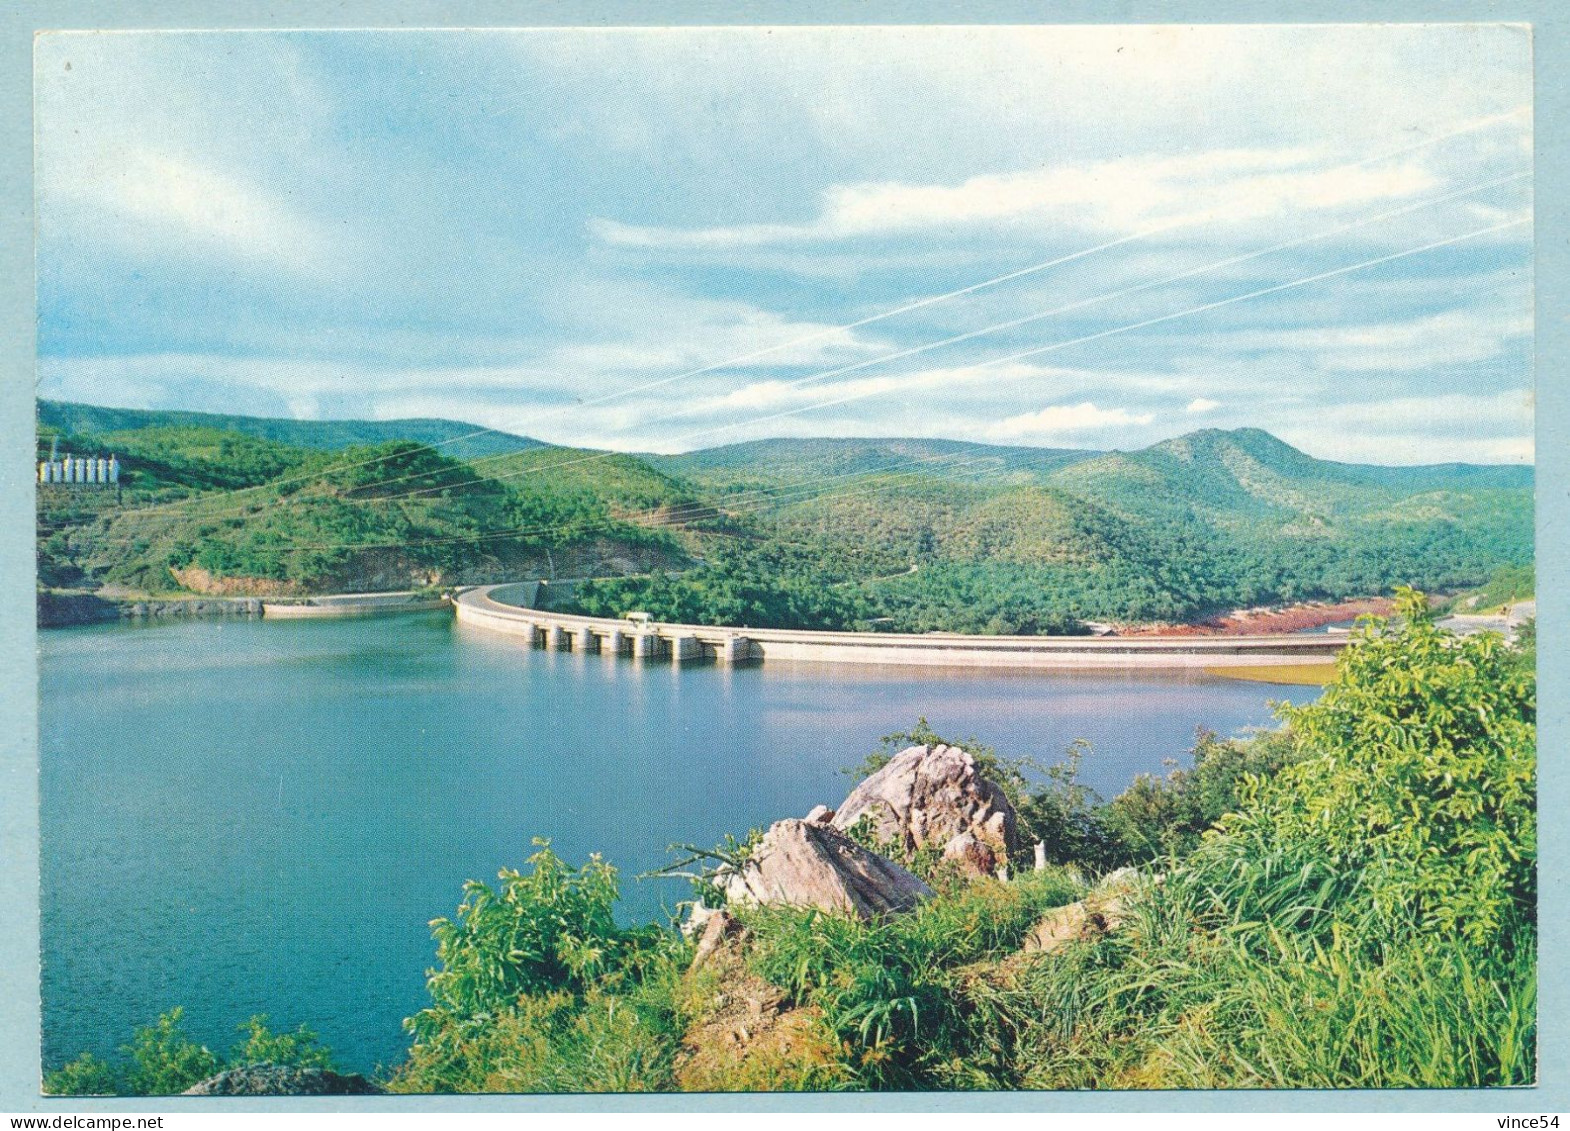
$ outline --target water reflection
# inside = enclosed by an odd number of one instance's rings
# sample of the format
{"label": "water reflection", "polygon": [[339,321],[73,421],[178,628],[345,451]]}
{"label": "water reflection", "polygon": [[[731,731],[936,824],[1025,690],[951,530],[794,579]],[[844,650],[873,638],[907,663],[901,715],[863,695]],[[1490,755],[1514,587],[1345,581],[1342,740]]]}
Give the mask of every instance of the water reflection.
{"label": "water reflection", "polygon": [[398,1058],[407,1044],[398,1022],[424,1004],[423,972],[433,961],[427,921],[455,908],[463,881],[521,861],[539,835],[572,861],[600,851],[623,870],[626,918],[648,919],[687,894],[680,885],[629,879],[664,862],[670,842],[708,843],[842,797],[850,782],[839,771],[924,715],[938,732],[1053,762],[1077,737],[1092,742],[1083,777],[1106,796],[1190,748],[1197,724],[1225,733],[1271,721],[1267,699],[1308,700],[1318,690],[1232,683],[1195,673],[1037,673],[787,664],[733,668],[533,650],[515,639],[418,617],[369,621],[172,623],[133,628],[101,626],[41,633],[45,1047],[51,1066],[86,1048],[105,1055],[161,1011],[184,1004],[192,1033],[216,1048],[232,1044],[234,1026],[258,1011],[287,1026],[310,1022],[354,1069]]}

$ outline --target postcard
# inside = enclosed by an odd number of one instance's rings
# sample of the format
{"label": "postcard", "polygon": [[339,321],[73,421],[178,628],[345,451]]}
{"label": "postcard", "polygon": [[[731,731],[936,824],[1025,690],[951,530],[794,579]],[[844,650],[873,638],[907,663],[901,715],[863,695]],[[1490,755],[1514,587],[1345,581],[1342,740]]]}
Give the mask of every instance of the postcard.
{"label": "postcard", "polygon": [[1539,1083],[1532,28],[1514,23],[51,30],[35,39],[36,449],[41,1096],[363,1097],[629,1094],[1501,1089]]}

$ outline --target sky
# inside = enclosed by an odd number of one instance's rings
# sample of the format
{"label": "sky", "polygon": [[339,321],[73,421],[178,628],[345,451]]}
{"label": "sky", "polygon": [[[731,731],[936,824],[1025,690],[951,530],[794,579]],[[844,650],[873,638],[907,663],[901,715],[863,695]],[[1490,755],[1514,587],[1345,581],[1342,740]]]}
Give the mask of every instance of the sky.
{"label": "sky", "polygon": [[39,396],[114,406],[318,418],[445,417],[573,445],[668,453],[770,436],[924,436],[1018,445],[1129,450],[1200,428],[1262,427],[1319,458],[1387,464],[1532,461],[1530,34],[1517,25],[729,28],[414,32],[62,33],[39,36],[35,51]]}

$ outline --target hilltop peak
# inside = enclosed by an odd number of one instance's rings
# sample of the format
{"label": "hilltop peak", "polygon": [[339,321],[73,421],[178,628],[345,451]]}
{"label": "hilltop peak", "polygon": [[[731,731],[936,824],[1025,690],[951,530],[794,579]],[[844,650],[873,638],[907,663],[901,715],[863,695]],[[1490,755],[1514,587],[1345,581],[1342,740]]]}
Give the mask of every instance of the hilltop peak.
{"label": "hilltop peak", "polygon": [[1327,465],[1286,443],[1265,430],[1253,427],[1230,429],[1203,429],[1159,442],[1146,449],[1149,453],[1163,455],[1186,464],[1222,464],[1234,462],[1240,457],[1277,472],[1295,476],[1314,473]]}

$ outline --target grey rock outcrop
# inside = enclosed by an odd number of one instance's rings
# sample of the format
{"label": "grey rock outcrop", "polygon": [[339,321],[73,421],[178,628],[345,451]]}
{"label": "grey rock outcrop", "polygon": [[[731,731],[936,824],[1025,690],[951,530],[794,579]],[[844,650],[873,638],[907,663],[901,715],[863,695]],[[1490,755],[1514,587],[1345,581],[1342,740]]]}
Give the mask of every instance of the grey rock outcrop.
{"label": "grey rock outcrop", "polygon": [[315,1067],[300,1067],[265,1063],[229,1069],[199,1082],[182,1094],[192,1096],[335,1095],[359,1095],[380,1094],[383,1090],[363,1076],[356,1074],[346,1075]]}
{"label": "grey rock outcrop", "polygon": [[1056,909],[1049,913],[1035,926],[1022,947],[1025,952],[1051,953],[1076,940],[1092,941],[1116,930],[1127,921],[1129,901],[1139,888],[1140,876],[1134,868],[1121,868],[1104,877],[1083,900]]}
{"label": "grey rock outcrop", "polygon": [[929,846],[942,848],[966,832],[998,853],[1007,853],[1016,843],[1016,814],[1000,788],[980,775],[971,753],[957,747],[942,744],[907,748],[858,785],[834,813],[833,826],[845,831],[866,816],[878,841],[898,843],[907,851]]}
{"label": "grey rock outcrop", "polygon": [[713,911],[705,917],[690,967],[691,971],[699,969],[730,940],[743,937],[746,933],[739,920],[722,908]]}
{"label": "grey rock outcrop", "polygon": [[956,835],[943,848],[942,859],[955,863],[966,874],[976,877],[990,876],[996,872],[999,861],[996,853],[991,845],[979,839],[971,831]]}
{"label": "grey rock outcrop", "polygon": [[928,885],[909,871],[858,845],[831,826],[789,818],[775,823],[740,868],[722,867],[714,879],[724,889],[728,902],[812,907],[868,918],[910,910],[932,893]]}

